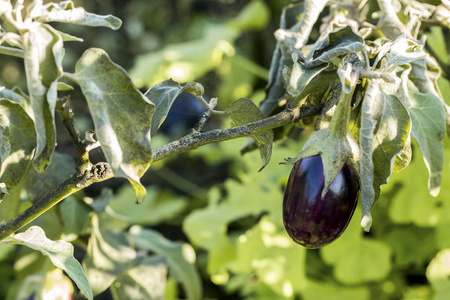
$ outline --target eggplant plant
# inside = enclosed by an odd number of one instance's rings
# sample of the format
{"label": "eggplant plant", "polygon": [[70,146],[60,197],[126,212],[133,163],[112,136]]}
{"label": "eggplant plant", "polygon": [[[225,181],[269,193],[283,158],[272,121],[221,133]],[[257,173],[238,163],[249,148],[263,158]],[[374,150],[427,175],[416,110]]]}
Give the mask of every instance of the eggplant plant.
{"label": "eggplant plant", "polygon": [[[392,174],[402,171],[420,151],[428,171],[428,190],[433,197],[439,194],[444,166],[444,138],[450,131],[450,109],[437,81],[450,76],[450,63],[439,57],[427,43],[427,34],[439,29],[443,36],[450,34],[450,1],[380,0],[331,1],[319,0],[290,1],[282,10],[279,27],[274,33],[276,44],[268,73],[249,60],[238,58],[235,42],[246,31],[264,28],[269,19],[266,5],[261,0],[250,1],[234,19],[218,24],[210,24],[199,40],[138,56],[129,72],[113,61],[103,48],[87,48],[71,68],[65,66],[66,43],[84,41],[66,31],[60,23],[118,30],[123,22],[115,16],[90,13],[70,1],[53,2],[0,0],[0,54],[3,61],[11,57],[22,60],[25,76],[24,88],[0,82],[0,246],[24,245],[49,257],[54,266],[64,271],[75,283],[79,292],[89,299],[108,290],[114,299],[132,298],[130,288],[138,286],[141,299],[163,299],[168,266],[172,270],[171,277],[180,282],[187,299],[203,299],[202,279],[196,268],[194,248],[186,243],[172,242],[150,227],[158,217],[149,222],[146,207],[155,208],[148,197],[158,197],[141,182],[145,174],[151,173],[153,164],[206,145],[244,137],[250,138],[241,149],[242,154],[258,149],[262,163],[259,170],[263,174],[271,159],[274,142],[289,140],[294,147],[280,164],[294,165],[286,185],[283,180],[284,199],[271,199],[288,235],[276,236],[272,218],[277,215],[269,204],[255,204],[246,198],[226,206],[217,198],[204,209],[191,212],[180,225],[194,246],[210,251],[206,271],[213,282],[257,297],[268,288],[278,297],[293,298],[297,293],[310,300],[313,279],[298,283],[295,271],[285,280],[267,274],[275,265],[290,268],[281,253],[276,264],[265,264],[264,258],[245,259],[237,254],[239,248],[249,256],[245,243],[250,240],[262,248],[278,247],[285,249],[292,247],[287,236],[307,248],[321,248],[338,239],[347,227],[359,202],[361,209],[360,226],[369,232],[373,222],[371,213],[381,194],[381,186],[387,184]],[[234,58],[234,64],[251,70],[268,81],[260,104],[244,96],[226,104],[197,82],[215,70],[226,71],[221,62]],[[155,147],[154,142],[176,99],[189,92],[202,107],[197,124],[184,136]],[[111,190],[105,190],[96,201],[81,194],[91,186],[115,178],[127,179],[134,193],[133,201],[125,204],[114,202]],[[64,204],[74,206],[52,219],[62,221],[72,216],[71,233],[53,242],[36,223],[41,215],[49,215]],[[57,120],[61,120],[76,149],[76,164],[66,163],[57,151]],[[86,101],[93,128],[81,134],[69,95],[78,93]],[[249,216],[258,216],[257,224],[246,232],[233,233],[231,224]],[[17,292],[23,284],[17,284],[10,297],[34,297],[36,291]],[[86,255],[76,260],[70,240]],[[307,140],[303,143],[291,137],[300,131]],[[231,121],[231,126],[211,122],[213,118]],[[264,286],[249,287],[253,275]],[[61,280],[62,271],[49,274],[67,285],[68,280]],[[251,266],[237,263],[238,259],[252,261]],[[286,178],[290,170],[277,165]],[[220,190],[217,195],[233,195],[231,191]],[[93,159],[94,151],[101,152],[101,160]],[[259,232],[260,240],[254,240],[253,232]],[[193,67],[200,53],[203,60]],[[143,279],[135,274],[151,274]],[[215,211],[216,219],[207,214]]]}

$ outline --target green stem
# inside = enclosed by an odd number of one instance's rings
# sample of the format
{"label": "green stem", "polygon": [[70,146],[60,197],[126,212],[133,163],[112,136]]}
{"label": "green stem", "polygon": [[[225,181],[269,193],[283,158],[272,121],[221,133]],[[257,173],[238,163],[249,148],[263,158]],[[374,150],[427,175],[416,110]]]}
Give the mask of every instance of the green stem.
{"label": "green stem", "polygon": [[153,162],[160,160],[185,152],[196,149],[201,146],[212,143],[224,141],[247,136],[289,124],[302,118],[313,116],[318,114],[322,110],[322,105],[311,107],[298,107],[292,110],[286,110],[275,115],[259,121],[244,125],[225,129],[212,130],[207,132],[195,132],[180,139],[165,145],[152,151]]}
{"label": "green stem", "polygon": [[72,176],[41,199],[35,203],[30,207],[26,210],[5,223],[0,225],[0,241],[12,234],[16,231],[29,223],[65,198],[75,192],[81,189],[76,187],[76,177]]}
{"label": "green stem", "polygon": [[24,58],[24,51],[20,49],[9,47],[4,46],[0,46],[0,54],[3,54],[17,57],[22,58]]}
{"label": "green stem", "polygon": [[92,167],[93,168],[82,175],[74,174],[43,197],[26,210],[21,213],[10,220],[0,225],[0,240],[4,239],[29,223],[38,217],[58,203],[70,195],[96,182],[100,182],[113,177],[113,173],[107,164],[103,163],[99,163]]}
{"label": "green stem", "polygon": [[340,98],[329,126],[329,134],[337,138],[346,136],[348,131],[349,125],[350,116],[351,108],[351,103],[353,92],[353,88],[351,93],[347,94],[341,91]]}
{"label": "green stem", "polygon": [[[173,142],[153,150],[153,162],[176,155],[180,153],[195,149],[203,145],[232,139],[246,136],[286,125],[294,121],[306,117],[316,115],[321,111],[322,105],[311,107],[297,108],[290,110],[286,110],[274,116],[255,122],[245,125],[224,129],[211,131],[202,133],[198,132],[191,134]],[[100,182],[111,178],[114,176],[111,169],[107,163],[102,162],[88,168],[82,175],[78,172],[73,175],[23,212],[6,222],[0,225],[0,241],[4,239],[32,221],[49,209],[70,195],[96,182]]]}

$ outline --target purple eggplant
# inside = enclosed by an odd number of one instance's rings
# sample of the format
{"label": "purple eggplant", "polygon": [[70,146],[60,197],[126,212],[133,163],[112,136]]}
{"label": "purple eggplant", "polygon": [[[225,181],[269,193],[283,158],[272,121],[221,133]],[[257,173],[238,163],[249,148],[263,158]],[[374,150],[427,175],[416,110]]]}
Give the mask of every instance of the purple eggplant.
{"label": "purple eggplant", "polygon": [[296,242],[308,248],[320,248],[330,243],[339,237],[346,228],[353,214],[356,207],[360,187],[357,173],[349,166],[345,163],[344,165],[328,189],[323,198],[322,195],[325,180],[322,159],[320,155],[304,158],[295,163],[290,175],[285,192],[283,204],[283,219],[285,228],[290,237]]}

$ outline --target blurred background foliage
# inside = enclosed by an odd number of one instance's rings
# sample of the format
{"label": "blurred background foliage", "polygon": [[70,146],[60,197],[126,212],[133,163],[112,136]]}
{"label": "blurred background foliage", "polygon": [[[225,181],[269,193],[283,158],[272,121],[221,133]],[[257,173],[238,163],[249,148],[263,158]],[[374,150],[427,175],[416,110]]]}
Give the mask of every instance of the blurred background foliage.
{"label": "blurred background foliage", "polygon": [[[142,205],[135,206],[133,189],[122,180],[110,180],[70,197],[31,224],[41,226],[50,239],[63,239],[74,244],[76,258],[82,262],[97,299],[335,299],[407,299],[450,299],[450,145],[446,137],[444,172],[441,193],[437,198],[430,197],[427,187],[427,170],[418,154],[407,169],[391,177],[373,211],[373,225],[370,233],[364,233],[360,227],[358,210],[344,235],[335,242],[320,250],[308,250],[292,242],[283,229],[281,211],[282,199],[290,168],[277,163],[299,151],[308,135],[307,129],[300,138],[281,141],[274,147],[272,160],[263,172],[257,173],[260,167],[259,154],[254,151],[241,157],[238,150],[245,141],[241,139],[205,146],[192,152],[154,163],[142,180],[149,194]],[[170,77],[181,82],[195,80],[204,85],[207,97],[219,97],[219,109],[240,97],[248,97],[258,104],[263,98],[275,41],[273,33],[279,26],[279,17],[288,0],[129,0],[77,0],[75,4],[97,14],[112,14],[124,20],[122,28],[115,32],[100,28],[90,29],[58,24],[64,31],[83,38],[85,43],[66,43],[65,70],[72,72],[76,61],[88,47],[105,48],[113,61],[124,67],[142,91]],[[0,247],[0,299],[53,299],[48,294],[83,298],[66,276],[54,268],[47,258],[24,247]],[[64,169],[52,170],[53,162],[45,175],[29,174],[25,190],[18,186],[12,193],[21,198],[24,208],[72,172],[75,150],[62,125],[58,127],[58,154],[53,159],[65,165]],[[187,94],[182,94],[152,143],[154,148],[184,134],[195,124],[203,108]],[[25,86],[22,62],[17,58],[0,59],[0,82],[7,86]],[[79,90],[69,93],[79,129],[83,131],[94,128]],[[428,36],[428,43],[443,61],[449,61],[443,31],[434,27]],[[442,93],[449,103],[450,83],[442,77],[439,82]],[[210,120],[209,127],[228,127],[230,122],[217,117]],[[98,160],[102,159],[102,153],[93,151]],[[13,217],[2,211],[2,218]]]}

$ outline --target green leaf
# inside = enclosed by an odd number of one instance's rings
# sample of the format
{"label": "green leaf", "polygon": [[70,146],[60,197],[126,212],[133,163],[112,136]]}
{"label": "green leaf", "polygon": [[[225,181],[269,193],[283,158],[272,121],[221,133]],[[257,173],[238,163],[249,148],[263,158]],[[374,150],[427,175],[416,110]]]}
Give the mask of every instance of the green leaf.
{"label": "green leaf", "polygon": [[395,160],[397,156],[402,150],[409,137],[411,124],[409,115],[402,103],[395,95],[391,95],[385,92],[377,81],[370,81],[366,93],[362,106],[361,113],[361,124],[359,140],[361,153],[360,164],[361,193],[362,209],[363,216],[369,215],[370,211],[380,195],[380,185],[387,183],[392,172]]}
{"label": "green leaf", "polygon": [[168,78],[172,78],[177,81],[182,82],[194,81],[201,76],[214,69],[221,64],[223,56],[227,54],[234,55],[234,49],[231,44],[238,35],[238,31],[230,26],[223,24],[208,23],[202,36],[198,39],[177,44],[172,44],[165,47],[159,51],[147,53],[137,57],[135,61],[134,66],[130,71],[130,75],[138,87],[147,86],[152,86]]}
{"label": "green leaf", "polygon": [[[293,108],[299,106],[299,102],[304,100],[305,97],[317,90],[320,90],[318,97],[318,101],[308,101],[314,104],[319,103],[329,86],[329,84],[333,85],[334,81],[325,79],[323,70],[327,68],[327,65],[322,65],[312,68],[308,68],[298,62],[298,53],[294,51],[292,57],[294,64],[291,68],[285,68],[283,71],[283,79],[285,88],[289,95],[296,98],[292,104]],[[328,84],[323,84],[324,82],[328,82]],[[332,75],[335,75],[334,71]]]}
{"label": "green leaf", "polygon": [[423,155],[425,163],[429,171],[429,182],[428,186],[431,195],[435,196],[439,195],[444,158],[444,152],[442,140],[445,136],[446,128],[444,108],[439,98],[433,93],[421,93],[418,89],[410,80],[407,84],[409,102],[408,109],[411,117],[412,125],[411,135],[416,139]]}
{"label": "green leaf", "polygon": [[24,60],[28,91],[30,95],[31,108],[37,137],[37,144],[34,161],[34,165],[35,169],[42,173],[48,166],[55,148],[56,142],[56,133],[54,121],[54,114],[57,97],[57,82],[62,73],[62,60],[64,51],[62,39],[58,32],[54,30],[51,26],[45,24],[31,27],[27,30],[22,32],[22,36],[24,49]]}
{"label": "green leaf", "polygon": [[48,240],[44,232],[40,227],[34,226],[29,228],[26,232],[14,235],[10,238],[18,243],[39,251],[50,258],[53,264],[57,267],[65,271],[69,276],[73,280],[88,299],[93,299],[93,294],[86,277],[80,264],[73,256],[74,250],[73,246],[71,244],[61,240],[57,241]]}
{"label": "green leaf", "polygon": [[87,254],[83,262],[87,277],[92,288],[94,296],[106,290],[111,285],[118,275],[132,267],[136,256],[136,251],[131,248],[124,235],[117,234],[107,231],[100,231],[100,224],[98,214],[93,214],[91,221],[92,222],[91,233],[87,249]]}
{"label": "green leaf", "polygon": [[67,241],[72,241],[76,240],[87,227],[90,216],[91,211],[87,205],[81,202],[77,199],[71,196],[69,196],[59,205],[59,209],[61,216],[62,221],[64,225],[62,236],[63,239]]}
{"label": "green leaf", "polygon": [[58,22],[71,23],[94,27],[107,27],[114,30],[119,29],[122,23],[120,19],[114,16],[110,15],[103,16],[87,12],[81,7],[75,7],[73,1],[63,1],[59,3],[49,3],[39,7],[41,9],[34,9],[34,17],[41,22]]}
{"label": "green leaf", "polygon": [[28,176],[24,185],[24,189],[28,192],[28,199],[33,202],[48,193],[52,189],[56,186],[60,184],[66,179],[70,177],[75,171],[76,164],[73,158],[65,154],[55,153],[52,157],[51,163],[48,169],[44,174],[40,174],[35,170],[30,170]]}
{"label": "green leaf", "polygon": [[127,200],[132,197],[133,192],[130,188],[125,186],[115,193],[115,196],[110,200],[107,213],[115,218],[134,224],[145,225],[155,225],[165,220],[171,219],[180,214],[184,210],[187,205],[187,200],[172,194],[173,193],[163,193],[152,186],[147,189],[147,195],[144,202],[140,205],[131,205]]}
{"label": "green leaf", "polygon": [[433,256],[437,250],[434,238],[434,230],[427,228],[421,228],[414,226],[404,226],[400,227],[396,226],[397,227],[391,227],[391,230],[381,237],[385,241],[390,245],[393,251],[395,266],[402,268],[407,268],[420,267],[426,264]]}
{"label": "green leaf", "polygon": [[268,6],[262,1],[257,0],[249,2],[239,13],[238,16],[233,19],[229,23],[229,25],[243,31],[246,30],[254,30],[263,29],[269,21],[270,17],[270,11]]}
{"label": "green leaf", "polygon": [[400,35],[391,45],[389,53],[385,54],[388,61],[388,65],[394,67],[398,65],[404,65],[412,62],[418,60],[425,58],[428,55],[423,51],[423,46],[418,44],[412,40],[408,39],[403,35]]}
{"label": "green leaf", "polygon": [[58,82],[57,86],[57,90],[60,91],[71,91],[75,89],[70,85],[67,84],[63,82]]}
{"label": "green leaf", "polygon": [[450,291],[450,268],[448,262],[450,258],[450,249],[443,249],[433,258],[427,268],[426,275],[427,279],[431,284],[435,292],[435,295],[433,299],[442,300],[447,299]]}
{"label": "green leaf", "polygon": [[384,243],[377,240],[364,238],[361,231],[358,218],[353,218],[348,227],[341,237],[331,244],[325,247],[320,249],[321,256],[325,263],[332,265],[334,277],[340,282],[348,285],[357,284],[374,281],[380,281],[386,278],[391,269],[391,249]]}
{"label": "green leaf", "polygon": [[[226,112],[237,126],[243,125],[258,121],[263,119],[266,117],[264,115],[259,109],[250,99],[244,98],[240,98],[226,107]],[[273,143],[274,135],[272,130],[268,130],[263,132],[250,135],[255,142],[259,150],[260,154],[263,164],[259,171],[260,171],[269,163],[272,151],[272,147]]]}
{"label": "green leaf", "polygon": [[351,26],[347,26],[330,33],[324,41],[319,44],[317,48],[310,52],[313,56],[310,60],[306,61],[306,66],[310,68],[318,66],[322,64],[326,64],[332,62],[336,58],[344,55],[349,53],[358,52],[365,52],[364,43],[364,39],[358,34],[354,32]]}
{"label": "green leaf", "polygon": [[119,275],[111,286],[110,290],[114,300],[118,300],[127,299],[140,300],[165,299],[165,294],[164,296],[167,273],[167,266],[163,256],[153,256],[145,258],[140,261],[139,265]]}
{"label": "green leaf", "polygon": [[189,244],[178,242],[173,242],[165,238],[160,234],[158,232],[137,226],[133,226],[130,230],[130,236],[133,240],[138,248],[145,251],[151,251],[159,255],[163,255],[166,257],[169,268],[170,274],[183,285],[185,291],[188,299],[202,299],[202,290],[200,277],[195,266],[195,251]]}
{"label": "green leaf", "polygon": [[269,287],[278,294],[287,297],[292,296],[293,292],[304,290],[306,285],[305,262],[307,252],[306,248],[300,247],[294,243],[281,227],[278,220],[274,223],[274,216],[270,217],[264,216],[257,225],[239,236],[236,247],[236,259],[229,263],[229,268],[232,273],[240,273],[255,274],[261,282]]}
{"label": "green leaf", "polygon": [[[440,194],[436,197],[431,196],[427,187],[427,170],[425,166],[418,157],[414,156],[408,167],[401,172],[393,174],[389,183],[386,187],[381,196],[383,201],[391,201],[388,212],[390,219],[395,223],[405,224],[412,223],[418,226],[425,227],[435,226],[439,222],[446,223],[448,218],[450,193],[450,189],[444,188]],[[450,174],[450,168],[446,167],[443,171],[443,177],[447,179]],[[444,154],[447,161],[450,157],[450,149],[446,148]],[[394,192],[394,197],[388,197],[384,198],[383,194],[388,194]],[[418,149],[417,143],[413,142],[412,146],[414,150]],[[420,152],[416,151],[416,155]]]}
{"label": "green leaf", "polygon": [[350,299],[367,300],[371,299],[370,291],[368,287],[364,286],[359,286],[351,287],[340,285],[334,284],[328,281],[325,282],[308,280],[306,288],[301,294],[304,300],[337,300]]}
{"label": "green leaf", "polygon": [[0,173],[0,182],[4,182],[9,189],[15,187],[20,181],[25,174],[31,162],[36,144],[36,134],[33,121],[20,105],[4,98],[5,95],[0,90],[0,115],[7,119],[9,124],[9,133],[8,142],[10,146],[9,154],[6,158],[2,157],[2,163]]}
{"label": "green leaf", "polygon": [[150,139],[150,124],[154,106],[133,84],[125,71],[119,66],[112,62],[106,53],[101,49],[88,49],[76,64],[76,75],[79,80],[82,91],[86,98],[94,121],[96,134],[107,160],[111,167],[116,177],[123,177],[128,179],[135,189],[137,202],[141,204],[147,192],[140,182],[140,178],[146,171],[150,165],[152,158]]}
{"label": "green leaf", "polygon": [[185,89],[195,95],[202,96],[203,94],[203,87],[199,84],[192,82],[188,83],[184,86],[182,86],[177,82],[171,79],[168,79],[152,87],[147,93],[147,98],[155,104],[155,109],[152,117],[151,126],[151,136],[154,136],[163,122],[167,116],[171,108],[174,101]]}

